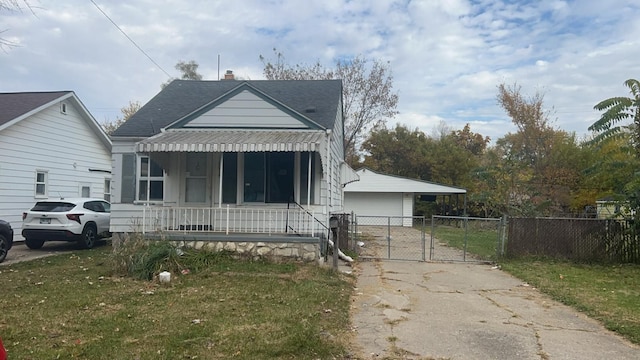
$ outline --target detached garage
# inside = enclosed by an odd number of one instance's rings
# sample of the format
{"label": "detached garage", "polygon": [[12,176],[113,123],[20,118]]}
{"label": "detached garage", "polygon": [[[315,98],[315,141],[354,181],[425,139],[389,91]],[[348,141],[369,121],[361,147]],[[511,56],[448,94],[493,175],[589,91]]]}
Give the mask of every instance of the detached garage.
{"label": "detached garage", "polygon": [[416,195],[432,196],[464,194],[466,200],[466,189],[456,188],[429,182],[402,177],[378,173],[367,168],[361,168],[356,172],[361,180],[349,184],[344,187],[344,207],[346,212],[352,212],[359,217],[358,222],[362,225],[383,225],[378,223],[367,224],[367,222],[379,222],[379,219],[367,218],[367,216],[386,217],[392,217],[390,220],[393,225],[411,226],[415,199]]}

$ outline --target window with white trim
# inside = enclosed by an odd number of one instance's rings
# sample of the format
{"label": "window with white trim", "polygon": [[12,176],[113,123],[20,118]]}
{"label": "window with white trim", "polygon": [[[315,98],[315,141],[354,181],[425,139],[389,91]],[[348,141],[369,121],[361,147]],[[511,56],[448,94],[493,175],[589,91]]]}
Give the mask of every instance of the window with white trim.
{"label": "window with white trim", "polygon": [[35,183],[35,197],[46,197],[48,192],[48,171],[41,170],[37,170],[36,172]]}
{"label": "window with white trim", "polygon": [[80,187],[80,196],[84,198],[88,198],[91,197],[91,189],[89,184],[81,184]]}
{"label": "window with white trim", "polygon": [[107,178],[104,181],[104,200],[111,202],[111,179]]}
{"label": "window with white trim", "polygon": [[138,163],[138,185],[137,200],[142,201],[163,201],[163,186],[164,174],[161,166],[148,156],[140,156]]}

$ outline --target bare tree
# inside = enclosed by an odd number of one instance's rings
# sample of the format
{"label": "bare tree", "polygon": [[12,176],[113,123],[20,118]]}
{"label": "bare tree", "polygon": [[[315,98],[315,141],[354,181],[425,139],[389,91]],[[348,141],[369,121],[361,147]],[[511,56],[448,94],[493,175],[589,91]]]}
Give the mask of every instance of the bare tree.
{"label": "bare tree", "polygon": [[293,66],[286,63],[283,55],[275,49],[276,61],[267,60],[261,54],[260,59],[264,65],[264,76],[270,80],[314,80],[343,79],[343,104],[345,120],[345,149],[348,161],[353,160],[358,146],[362,141],[366,131],[376,125],[385,123],[387,118],[393,118],[397,113],[398,93],[393,91],[393,78],[389,63],[376,60],[370,60],[360,56],[350,60],[338,60],[334,69],[327,68],[318,62],[310,65],[298,64]]}
{"label": "bare tree", "polygon": [[[21,11],[26,8],[29,9],[33,14],[33,9],[27,0],[21,0],[23,1],[15,0],[0,0],[0,12],[9,11],[9,12],[16,11]],[[16,44],[0,36],[0,49],[4,50],[10,47],[16,46]],[[4,33],[8,30],[0,30],[0,34]]]}

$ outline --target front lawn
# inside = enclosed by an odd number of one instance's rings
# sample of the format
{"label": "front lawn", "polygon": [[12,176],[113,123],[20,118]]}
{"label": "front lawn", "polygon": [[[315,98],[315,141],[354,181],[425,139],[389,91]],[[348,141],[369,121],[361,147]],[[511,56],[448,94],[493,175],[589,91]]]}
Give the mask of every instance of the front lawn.
{"label": "front lawn", "polygon": [[631,265],[627,264],[619,265],[581,264],[549,259],[538,259],[525,258],[505,260],[502,264],[502,269],[538,288],[555,299],[573,307],[602,322],[608,329],[617,332],[636,344],[640,344],[640,265]]}
{"label": "front lawn", "polygon": [[349,301],[353,287],[353,279],[313,264],[256,262],[219,256],[211,266],[197,270],[184,269],[184,273],[172,274],[171,284],[164,284],[115,275],[110,261],[111,246],[104,247],[0,267],[0,334],[11,359],[257,359],[262,358],[297,359],[302,358],[325,359],[345,357],[350,339],[349,322]]}

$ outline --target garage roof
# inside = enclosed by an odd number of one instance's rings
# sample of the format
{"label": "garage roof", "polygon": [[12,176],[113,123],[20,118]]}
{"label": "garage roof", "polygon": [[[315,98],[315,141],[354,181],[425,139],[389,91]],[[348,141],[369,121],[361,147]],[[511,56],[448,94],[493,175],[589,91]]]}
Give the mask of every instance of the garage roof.
{"label": "garage roof", "polygon": [[411,193],[431,195],[465,194],[467,189],[452,187],[430,182],[392,175],[381,174],[367,168],[360,168],[356,172],[361,180],[345,185],[344,192],[359,192],[382,193]]}

